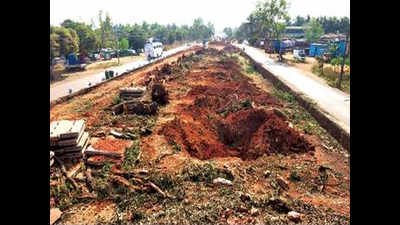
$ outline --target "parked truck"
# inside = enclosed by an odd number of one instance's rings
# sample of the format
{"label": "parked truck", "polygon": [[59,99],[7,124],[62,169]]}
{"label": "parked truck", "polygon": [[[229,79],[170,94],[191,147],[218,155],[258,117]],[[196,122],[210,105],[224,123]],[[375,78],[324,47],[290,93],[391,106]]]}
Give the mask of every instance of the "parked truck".
{"label": "parked truck", "polygon": [[87,65],[87,64],[82,62],[82,60],[79,60],[79,59],[76,53],[70,53],[67,57],[67,58],[66,62],[65,67],[68,71],[75,70],[85,70]]}

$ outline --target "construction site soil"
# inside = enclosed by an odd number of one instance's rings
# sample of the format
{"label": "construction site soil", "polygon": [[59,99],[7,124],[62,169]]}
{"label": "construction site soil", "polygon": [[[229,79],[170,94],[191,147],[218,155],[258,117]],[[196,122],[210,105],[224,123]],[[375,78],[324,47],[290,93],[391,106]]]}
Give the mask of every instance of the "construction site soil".
{"label": "construction site soil", "polygon": [[[217,43],[206,49],[196,47],[149,67],[103,85],[84,95],[75,97],[67,102],[56,105],[50,110],[50,121],[62,119],[86,119],[88,132],[93,137],[92,146],[103,150],[125,153],[121,160],[111,161],[118,170],[146,169],[150,171],[147,177],[126,179],[133,185],[143,185],[139,179],[154,183],[164,191],[164,196],[158,192],[125,192],[121,194],[114,191],[96,192],[96,188],[91,192],[103,196],[87,201],[77,201],[81,204],[97,205],[105,201],[116,211],[113,217],[108,209],[106,219],[98,223],[171,223],[188,224],[193,223],[254,224],[293,224],[300,220],[305,224],[349,224],[350,217],[349,191],[350,179],[348,159],[342,150],[322,140],[331,138],[296,128],[309,120],[294,119],[298,113],[293,106],[272,92],[273,87],[256,72],[248,72],[251,65],[234,46]],[[157,102],[158,108],[156,115],[113,114],[110,108],[118,103],[117,99],[119,87],[146,86],[150,93],[143,97],[148,101]],[[57,200],[55,204],[66,212],[58,224],[67,224],[82,218],[81,210],[76,210],[76,204],[61,204],[66,197],[58,191],[52,191],[51,197]],[[111,130],[132,134],[135,140],[123,140],[109,136]],[[213,183],[214,179],[219,177],[230,180],[233,184],[229,186]],[[289,211],[300,212],[301,220],[288,217]],[[92,161],[101,162],[105,156],[92,156]],[[169,199],[164,199],[166,192],[176,197]],[[58,176],[58,188],[63,183]],[[52,168],[52,172],[56,174],[57,168]],[[137,157],[131,162],[132,155]]]}

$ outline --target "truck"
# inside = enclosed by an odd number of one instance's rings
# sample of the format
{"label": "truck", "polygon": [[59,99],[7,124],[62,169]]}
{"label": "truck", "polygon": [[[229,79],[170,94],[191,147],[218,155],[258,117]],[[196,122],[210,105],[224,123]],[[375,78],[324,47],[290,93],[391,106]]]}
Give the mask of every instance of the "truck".
{"label": "truck", "polygon": [[161,42],[147,42],[144,47],[144,49],[145,55],[149,62],[152,59],[157,58],[162,56],[163,52],[163,46]]}
{"label": "truck", "polygon": [[77,70],[85,70],[87,65],[86,63],[82,63],[82,60],[79,60],[76,53],[71,53],[69,54],[68,54],[66,62],[65,67],[68,71]]}

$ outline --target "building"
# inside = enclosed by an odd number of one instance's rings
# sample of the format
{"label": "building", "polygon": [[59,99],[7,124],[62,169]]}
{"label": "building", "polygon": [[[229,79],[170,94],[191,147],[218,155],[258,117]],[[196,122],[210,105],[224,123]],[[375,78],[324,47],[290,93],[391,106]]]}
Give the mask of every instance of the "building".
{"label": "building", "polygon": [[285,28],[284,37],[286,38],[295,39],[300,38],[304,38],[305,34],[305,27],[301,26],[288,26]]}

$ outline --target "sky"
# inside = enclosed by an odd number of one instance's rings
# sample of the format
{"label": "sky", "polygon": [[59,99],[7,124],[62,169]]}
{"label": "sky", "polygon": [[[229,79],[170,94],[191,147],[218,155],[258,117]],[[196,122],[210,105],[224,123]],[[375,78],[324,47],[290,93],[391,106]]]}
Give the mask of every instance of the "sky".
{"label": "sky", "polygon": [[[170,24],[174,23],[178,25],[188,24],[192,24],[194,19],[198,17],[202,17],[205,23],[211,22],[215,25],[216,33],[222,32],[223,27],[237,27],[246,20],[251,11],[255,9],[256,0],[67,0],[50,0],[50,24],[57,26],[61,24],[65,19],[70,19],[90,24],[92,20],[96,23],[99,11],[108,12],[112,20],[113,24],[128,24],[141,23],[145,21],[149,23]],[[298,15],[304,16],[309,15],[313,17],[322,16],[350,17],[350,0],[289,0],[289,15],[293,18]]]}

